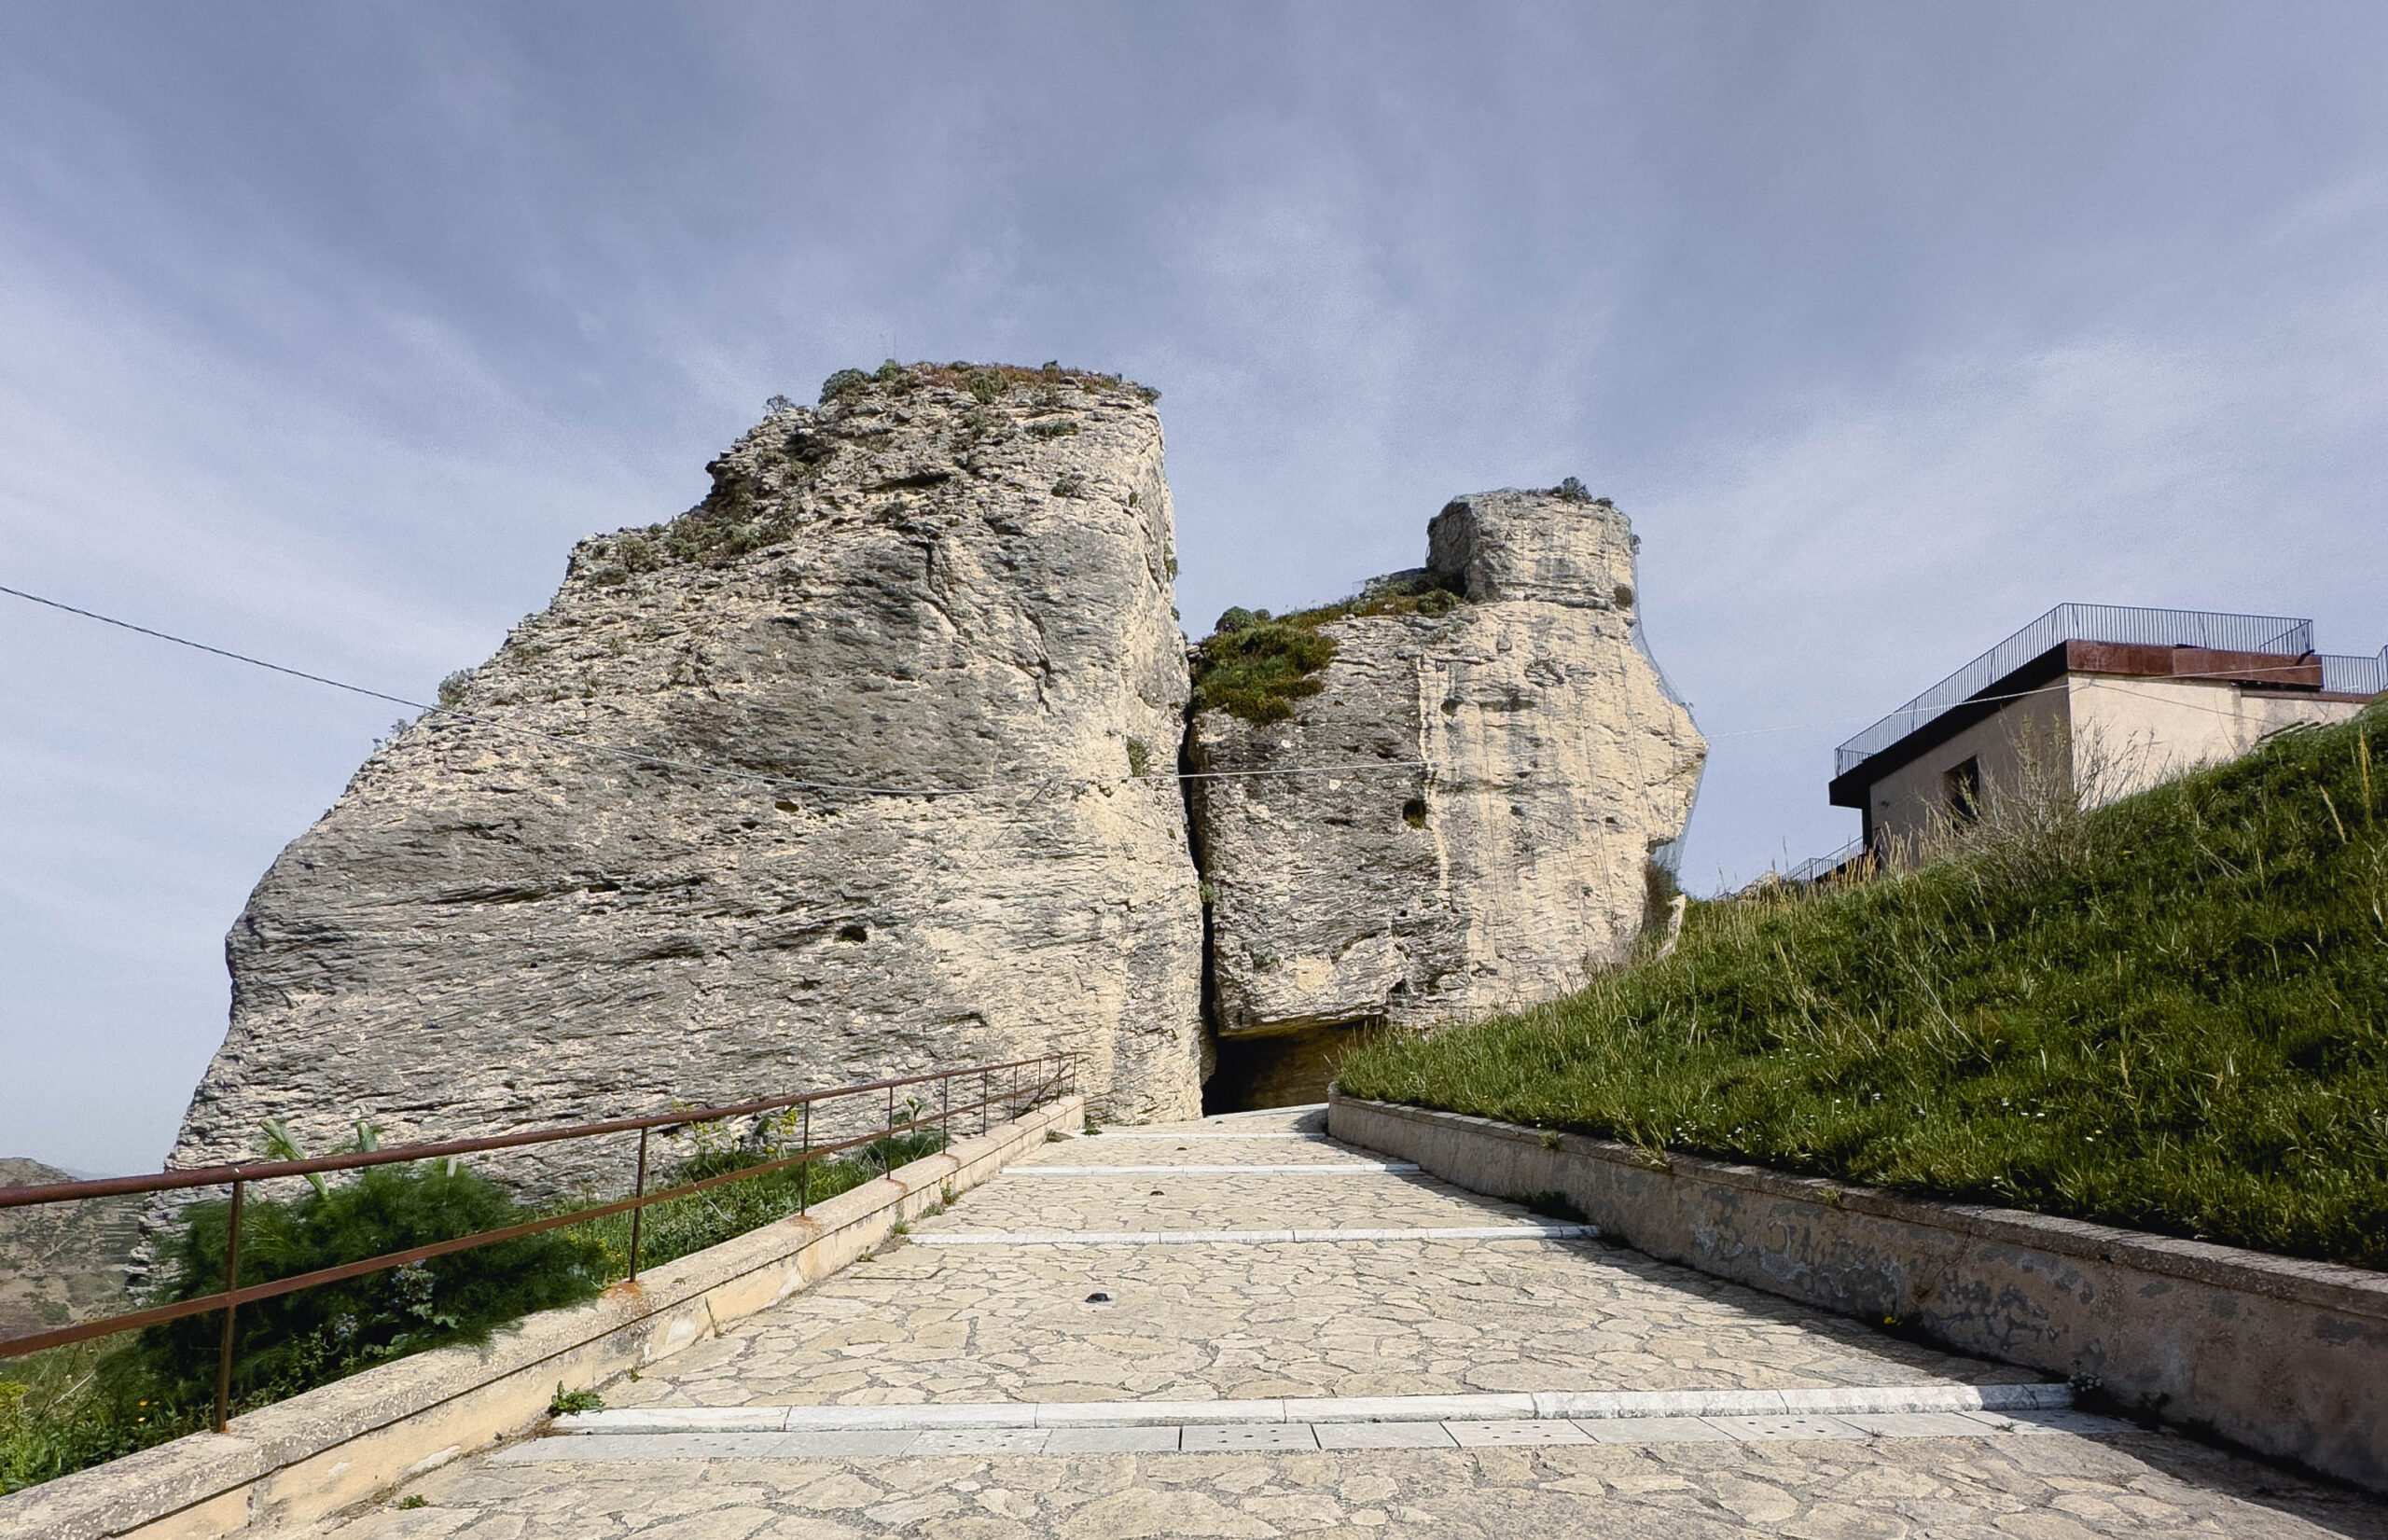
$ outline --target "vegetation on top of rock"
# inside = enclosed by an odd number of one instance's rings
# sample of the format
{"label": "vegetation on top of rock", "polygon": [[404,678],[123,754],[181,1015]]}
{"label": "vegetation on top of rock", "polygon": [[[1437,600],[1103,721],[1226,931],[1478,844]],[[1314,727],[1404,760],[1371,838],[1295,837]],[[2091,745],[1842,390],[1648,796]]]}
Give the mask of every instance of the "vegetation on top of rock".
{"label": "vegetation on top of rock", "polygon": [[1126,393],[1150,403],[1159,399],[1160,393],[1116,375],[1064,368],[1056,361],[1035,368],[996,364],[916,362],[908,366],[889,358],[873,373],[853,368],[838,370],[823,383],[822,405],[854,395],[874,384],[900,396],[929,387],[965,392],[983,405],[1004,400],[1016,391],[1029,393],[1032,402],[1043,405],[1058,404],[1050,395],[1040,400],[1040,394],[1074,390],[1095,395]]}
{"label": "vegetation on top of rock", "polygon": [[1350,599],[1273,618],[1268,611],[1233,606],[1221,614],[1212,635],[1201,645],[1192,660],[1193,710],[1222,710],[1255,724],[1284,720],[1296,715],[1295,701],[1317,694],[1324,687],[1317,677],[1335,655],[1337,643],[1319,629],[1333,622],[1363,617],[1416,614],[1433,618],[1447,615],[1465,602],[1440,576],[1420,573],[1373,583]]}
{"label": "vegetation on top of rock", "polygon": [[2351,724],[2284,731],[2242,759],[2187,775],[2091,812],[1992,797],[1946,860],[1811,895],[1778,884],[1692,908],[1673,955],[1605,977],[1558,1003],[1422,1036],[1383,1038],[1343,1062],[1344,1091],[1963,1200],[1992,1203],[2372,1268],[2388,1268],[2388,789],[2373,761],[2388,709],[2376,704]]}
{"label": "vegetation on top of rock", "polygon": [[[1034,437],[1048,440],[1082,433],[1078,420],[1055,414],[1108,395],[1128,395],[1151,403],[1159,393],[1113,375],[1064,368],[1056,361],[1034,369],[1005,365],[901,363],[889,358],[874,371],[841,368],[823,382],[818,422],[835,422],[873,395],[902,398],[928,390],[951,391],[969,397],[956,445],[965,453],[1014,421],[1003,408],[1015,408],[1027,416],[1026,430]],[[774,475],[758,479],[744,462],[727,455],[708,465],[715,483],[700,505],[671,521],[590,543],[576,571],[596,586],[618,585],[670,563],[723,563],[794,537],[796,516]],[[771,456],[788,480],[800,485],[836,450],[840,436],[799,425],[785,434]],[[773,395],[766,407],[773,418],[806,411],[783,395]],[[1080,479],[1063,476],[1073,489],[1055,495],[1076,495]]]}

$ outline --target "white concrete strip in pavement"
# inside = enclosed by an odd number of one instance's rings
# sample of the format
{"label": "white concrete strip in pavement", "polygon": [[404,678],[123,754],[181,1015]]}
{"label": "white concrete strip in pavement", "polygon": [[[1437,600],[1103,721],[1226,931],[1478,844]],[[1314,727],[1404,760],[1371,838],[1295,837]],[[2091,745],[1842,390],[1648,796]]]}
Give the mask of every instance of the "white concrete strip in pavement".
{"label": "white concrete strip in pavement", "polygon": [[1129,1174],[1278,1174],[1333,1175],[1395,1172],[1413,1173],[1421,1169],[1414,1163],[1392,1161],[1294,1164],[1154,1164],[1099,1166],[1024,1165],[1007,1167],[1005,1174],[1020,1176],[1097,1176]]}
{"label": "white concrete strip in pavement", "polygon": [[489,1456],[500,1464],[581,1463],[651,1460],[812,1459],[1244,1450],[1359,1450],[1604,1444],[1645,1446],[1687,1442],[1862,1441],[1902,1437],[1977,1438],[2021,1436],[2120,1436],[2139,1432],[2131,1424],[2072,1411],[2024,1411],[2012,1416],[1980,1411],[1827,1415],[1466,1420],[1371,1422],[1210,1422],[1144,1425],[833,1429],[774,1433],[609,1433],[534,1438]]}
{"label": "white concrete strip in pavement", "polygon": [[865,1431],[1218,1424],[1501,1421],[1581,1422],[1714,1418],[1787,1419],[1919,1414],[2062,1412],[2072,1406],[2072,1389],[2063,1383],[1942,1384],[1649,1392],[1560,1392],[1340,1397],[1245,1398],[1185,1401],[1003,1402],[609,1409],[560,1416],[553,1424],[560,1433],[593,1435]]}
{"label": "white concrete strip in pavement", "polygon": [[1270,1244],[1410,1241],[1527,1241],[1596,1238],[1600,1232],[1594,1225],[1563,1225],[1475,1227],[1420,1227],[1393,1228],[1275,1229],[1197,1231],[1082,1231],[960,1233],[954,1232],[914,1233],[909,1240],[917,1245],[1071,1245]]}
{"label": "white concrete strip in pavement", "polygon": [[1324,1112],[1328,1103],[1322,1102],[1315,1103],[1306,1103],[1251,1109],[1233,1113],[1214,1115],[1203,1119],[1205,1124],[1217,1124],[1244,1119],[1286,1116],[1309,1112]]}
{"label": "white concrete strip in pavement", "polygon": [[1211,1131],[1175,1133],[1105,1131],[1098,1134],[1073,1136],[1083,1139],[1152,1141],[1246,1140],[1280,1140],[1326,1143],[1330,1140],[1326,1133],[1257,1130],[1246,1132]]}

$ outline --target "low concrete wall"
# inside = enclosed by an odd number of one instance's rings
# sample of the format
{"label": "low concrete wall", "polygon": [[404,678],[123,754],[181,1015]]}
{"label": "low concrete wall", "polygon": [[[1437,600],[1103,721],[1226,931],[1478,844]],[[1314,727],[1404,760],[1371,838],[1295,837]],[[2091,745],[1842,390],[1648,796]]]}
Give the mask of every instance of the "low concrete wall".
{"label": "low concrete wall", "polygon": [[132,1534],[150,1540],[222,1535],[257,1522],[300,1523],[376,1495],[407,1478],[525,1431],[541,1420],[558,1386],[582,1390],[674,1353],[729,1322],[761,1311],[838,1269],[888,1237],[897,1223],[993,1176],[1055,1129],[1076,1130],[1085,1119],[1082,1099],[1069,1097],[814,1206],[805,1217],[785,1219],[652,1269],[584,1306],[538,1313],[481,1349],[449,1348],[394,1362],[232,1420],[228,1435],[198,1434],[0,1499],[0,1535],[80,1540]]}
{"label": "low concrete wall", "polygon": [[1874,1190],[1686,1156],[1658,1157],[1631,1145],[1338,1095],[1330,1099],[1329,1128],[1334,1138],[1407,1159],[1465,1188],[1509,1199],[1561,1194],[1610,1238],[1670,1261],[1855,1318],[1898,1321],[1955,1350],[2095,1382],[2110,1394],[2173,1421],[2377,1490],[2388,1491],[2388,1275],[2004,1209],[1903,1199]]}

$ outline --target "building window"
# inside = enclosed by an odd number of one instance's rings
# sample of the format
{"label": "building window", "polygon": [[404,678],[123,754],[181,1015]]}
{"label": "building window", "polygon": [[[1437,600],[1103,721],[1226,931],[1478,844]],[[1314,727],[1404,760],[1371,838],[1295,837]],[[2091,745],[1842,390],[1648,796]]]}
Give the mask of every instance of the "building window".
{"label": "building window", "polygon": [[1972,823],[1979,818],[1980,773],[1978,756],[1967,758],[1944,771],[1942,777],[1945,801],[1951,815],[1961,823]]}

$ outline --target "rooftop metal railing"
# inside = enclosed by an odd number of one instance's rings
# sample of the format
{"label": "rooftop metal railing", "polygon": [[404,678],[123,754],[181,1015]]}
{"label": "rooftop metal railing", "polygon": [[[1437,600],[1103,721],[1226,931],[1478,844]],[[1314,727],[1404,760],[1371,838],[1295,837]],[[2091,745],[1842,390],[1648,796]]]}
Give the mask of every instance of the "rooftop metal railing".
{"label": "rooftop metal railing", "polygon": [[2312,653],[2312,622],[2302,618],[2063,603],[1844,742],[1836,750],[1835,775],[1842,774],[1986,688],[1997,680],[2062,643],[2075,641],[2195,647],[2298,658]]}
{"label": "rooftop metal railing", "polygon": [[2378,695],[2388,691],[2388,646],[2384,646],[2378,656],[2370,658],[2337,655],[2320,655],[2323,676],[2322,689],[2326,692],[2369,695]]}
{"label": "rooftop metal railing", "polygon": [[1801,862],[1784,874],[1783,881],[1795,884],[1812,884],[1830,877],[1851,862],[1859,859],[1867,853],[1863,837],[1851,840],[1834,852]]}
{"label": "rooftop metal railing", "polygon": [[[225,1288],[215,1293],[0,1340],[0,1360],[16,1357],[219,1311],[224,1318],[213,1425],[222,1433],[229,1418],[235,1314],[242,1305],[622,1213],[632,1214],[628,1277],[637,1279],[643,1210],[716,1186],[794,1168],[832,1155],[933,1129],[951,1140],[955,1120],[976,1114],[982,1133],[994,1108],[1009,1117],[1075,1090],[1077,1054],[1055,1053],[716,1106],[673,1109],[660,1114],[465,1139],[349,1152],[317,1158],[215,1166],[119,1178],[0,1187],[0,1210],[100,1198],[214,1187],[229,1187]],[[239,1282],[243,1205],[246,1188],[257,1182],[636,1132],[636,1168],[628,1198],[243,1287]],[[647,1190],[649,1137],[702,1124],[794,1111],[800,1131],[796,1152],[668,1187]],[[811,1139],[813,1110],[823,1103],[864,1096],[884,1098],[884,1115],[868,1132],[817,1144]],[[907,1119],[897,1120],[896,1091],[933,1083],[938,1088],[937,1107],[907,1096]],[[798,1213],[805,1212],[810,1182],[798,1186]],[[976,1081],[976,1100],[954,1101],[957,1080],[966,1095]]]}

